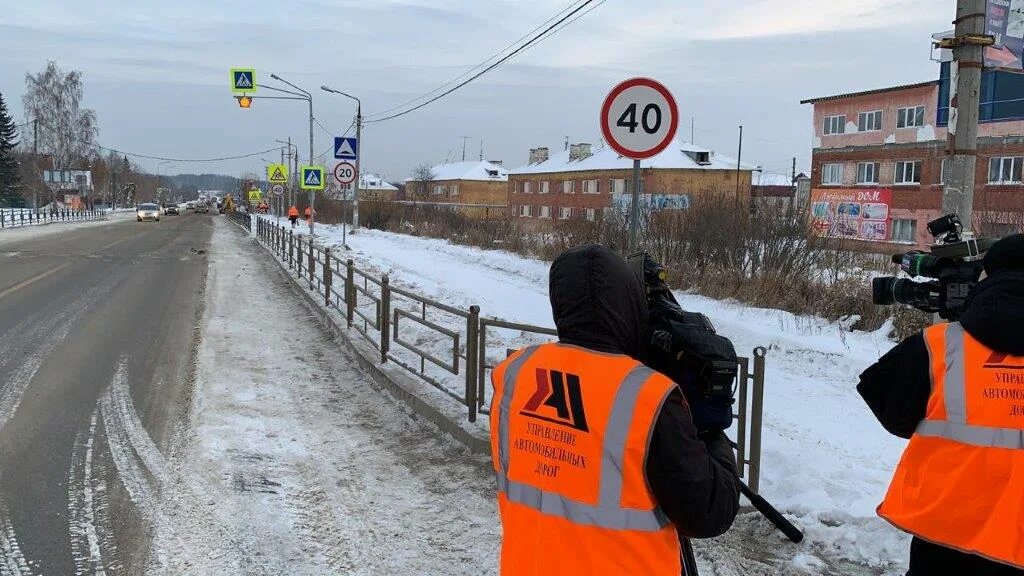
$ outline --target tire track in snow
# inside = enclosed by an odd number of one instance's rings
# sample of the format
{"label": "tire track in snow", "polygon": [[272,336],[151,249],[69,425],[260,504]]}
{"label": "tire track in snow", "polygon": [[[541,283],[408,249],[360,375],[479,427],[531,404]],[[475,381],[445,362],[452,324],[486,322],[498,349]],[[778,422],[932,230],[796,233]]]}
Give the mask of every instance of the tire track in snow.
{"label": "tire track in snow", "polygon": [[69,530],[73,560],[76,575],[91,574],[102,576],[106,574],[102,558],[96,511],[101,501],[94,486],[93,459],[98,413],[98,409],[93,411],[87,434],[83,429],[76,437],[68,482],[69,506]]}
{"label": "tire track in snow", "polygon": [[32,572],[20,549],[13,527],[10,522],[6,506],[0,498],[0,576],[31,576]]}

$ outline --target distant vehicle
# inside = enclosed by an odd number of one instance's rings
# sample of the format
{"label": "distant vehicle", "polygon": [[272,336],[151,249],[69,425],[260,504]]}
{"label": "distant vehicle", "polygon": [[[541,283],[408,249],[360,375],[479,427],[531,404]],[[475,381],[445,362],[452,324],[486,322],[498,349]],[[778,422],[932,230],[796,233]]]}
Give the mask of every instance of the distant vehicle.
{"label": "distant vehicle", "polygon": [[196,204],[195,211],[197,213],[209,213],[209,204],[206,202],[200,202]]}
{"label": "distant vehicle", "polygon": [[138,205],[137,209],[137,221],[141,222],[145,220],[149,220],[160,221],[161,213],[160,206],[153,203],[146,203]]}
{"label": "distant vehicle", "polygon": [[196,202],[192,201],[190,201],[186,203],[186,209],[189,210],[195,210],[196,206]]}
{"label": "distant vehicle", "polygon": [[165,215],[180,215],[179,209],[177,204],[171,203],[165,203],[163,206],[163,210]]}

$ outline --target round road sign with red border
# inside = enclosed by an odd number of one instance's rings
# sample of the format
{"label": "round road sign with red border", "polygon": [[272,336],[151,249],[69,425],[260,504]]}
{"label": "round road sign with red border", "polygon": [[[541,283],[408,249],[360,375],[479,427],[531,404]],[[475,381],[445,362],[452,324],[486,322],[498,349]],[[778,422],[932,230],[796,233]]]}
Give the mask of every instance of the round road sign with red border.
{"label": "round road sign with red border", "polygon": [[285,187],[280,184],[274,184],[271,188],[272,193],[277,196],[282,196],[285,191]]}
{"label": "round road sign with red border", "polygon": [[334,175],[337,181],[341,184],[352,184],[355,180],[356,169],[355,165],[350,162],[339,162],[334,169]]}
{"label": "round road sign with red border", "polygon": [[610,147],[621,155],[633,159],[645,159],[656,155],[669,146],[675,136],[678,126],[678,110],[676,102],[669,90],[663,84],[648,78],[634,78],[623,82],[613,88],[606,98],[602,107],[601,118],[602,132]]}

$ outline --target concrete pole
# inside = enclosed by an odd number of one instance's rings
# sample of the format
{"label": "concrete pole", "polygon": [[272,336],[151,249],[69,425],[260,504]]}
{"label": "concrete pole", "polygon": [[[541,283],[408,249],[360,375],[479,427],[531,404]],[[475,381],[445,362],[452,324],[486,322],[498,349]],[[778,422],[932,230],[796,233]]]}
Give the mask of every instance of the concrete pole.
{"label": "concrete pole", "polygon": [[353,185],[353,218],[352,225],[354,231],[359,228],[359,187],[361,180],[361,162],[363,155],[363,151],[365,148],[361,135],[362,120],[361,109],[361,101],[357,100],[357,120],[356,125],[357,153],[355,181]]}
{"label": "concrete pole", "polygon": [[970,42],[970,37],[979,37],[985,34],[986,0],[957,0],[955,27],[955,37],[956,45],[953,49],[954,60],[952,64],[954,72],[950,87],[956,91],[951,94],[948,147],[948,153],[951,159],[949,177],[943,189],[942,212],[958,214],[966,230],[972,230],[972,216],[976,171],[980,89],[985,47],[981,42]]}
{"label": "concrete pole", "polygon": [[[314,127],[313,104],[311,96],[308,97],[309,109],[309,165],[313,167],[314,143]],[[309,189],[309,207],[310,209],[309,232],[311,239],[314,235],[315,207],[314,208],[315,198],[315,190]]]}

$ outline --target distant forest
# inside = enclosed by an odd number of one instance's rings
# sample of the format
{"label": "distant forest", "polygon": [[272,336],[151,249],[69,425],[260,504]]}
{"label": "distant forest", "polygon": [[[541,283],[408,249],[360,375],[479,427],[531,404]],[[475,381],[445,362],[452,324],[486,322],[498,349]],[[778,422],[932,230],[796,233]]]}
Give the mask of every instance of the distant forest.
{"label": "distant forest", "polygon": [[194,197],[198,190],[222,190],[228,192],[234,192],[238,190],[240,185],[240,180],[235,177],[217,174],[178,174],[166,178],[171,181],[173,187],[179,189],[185,197]]}

